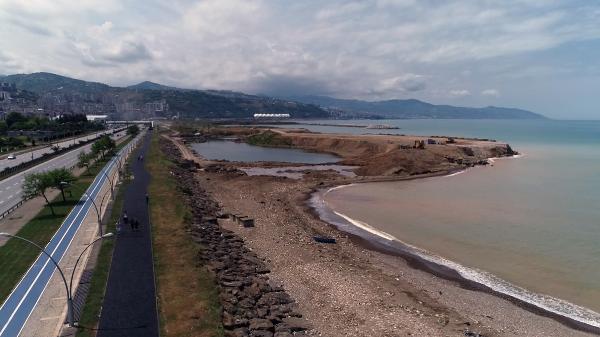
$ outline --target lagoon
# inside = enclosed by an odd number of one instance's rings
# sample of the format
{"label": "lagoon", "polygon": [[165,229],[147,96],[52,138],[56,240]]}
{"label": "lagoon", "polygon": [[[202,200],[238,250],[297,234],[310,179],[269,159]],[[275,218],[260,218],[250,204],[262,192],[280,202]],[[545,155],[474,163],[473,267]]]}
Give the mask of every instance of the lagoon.
{"label": "lagoon", "polygon": [[331,154],[307,152],[299,149],[279,148],[256,146],[245,143],[223,140],[213,140],[207,142],[191,144],[192,149],[196,151],[202,157],[209,160],[223,160],[243,162],[256,162],[265,161],[313,164],[334,163],[340,160],[340,158]]}

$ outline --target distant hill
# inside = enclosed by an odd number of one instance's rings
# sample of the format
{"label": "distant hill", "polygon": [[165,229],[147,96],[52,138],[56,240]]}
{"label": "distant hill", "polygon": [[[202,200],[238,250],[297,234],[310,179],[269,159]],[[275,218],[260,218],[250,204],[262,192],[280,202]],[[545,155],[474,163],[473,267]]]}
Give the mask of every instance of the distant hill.
{"label": "distant hill", "polygon": [[[120,117],[116,111],[115,104],[132,103],[141,111],[142,104],[165,100],[169,107],[169,114],[190,118],[251,118],[256,113],[288,113],[294,118],[329,118],[329,112],[314,105],[267,97],[251,95],[229,91],[201,90],[175,88],[147,81],[127,87],[114,87],[101,83],[84,81],[50,73],[39,73],[10,75],[1,79],[5,82],[15,83],[18,89],[24,92],[34,93],[29,101],[34,101],[43,95],[52,97],[61,98],[53,100],[72,110],[72,105],[97,104],[103,105],[105,111],[113,111],[116,118]],[[65,106],[64,102],[72,103]],[[54,104],[51,109],[57,109]]]}
{"label": "distant hill", "polygon": [[93,93],[99,93],[108,91],[111,87],[105,84],[94,82],[89,82],[44,72],[38,72],[40,73],[24,74],[18,74],[5,76],[2,81],[16,84],[18,89],[30,91],[39,94],[60,90],[66,92]]}
{"label": "distant hill", "polygon": [[174,87],[167,86],[152,82],[148,81],[145,81],[140,83],[126,87],[127,89],[140,90],[185,90]]}
{"label": "distant hill", "polygon": [[381,101],[368,101],[345,99],[339,99],[326,96],[295,96],[288,99],[310,104],[314,104],[329,109],[336,109],[349,112],[374,114],[375,115],[393,119],[398,118],[407,119],[411,118],[454,119],[545,119],[545,116],[525,110],[513,108],[494,107],[492,106],[479,108],[469,107],[461,107],[446,105],[436,105],[414,99],[410,99],[402,100],[398,99]]}
{"label": "distant hill", "polygon": [[103,111],[108,111],[119,117],[115,104],[132,103],[140,109],[146,103],[165,100],[168,105],[170,114],[190,118],[250,118],[256,113],[288,113],[294,118],[452,118],[479,119],[538,119],[546,117],[529,111],[519,109],[496,107],[474,108],[432,104],[413,99],[404,100],[368,101],[341,99],[324,96],[300,96],[281,98],[253,95],[228,90],[200,90],[176,88],[148,81],[125,87],[113,87],[102,83],[85,81],[45,72],[10,75],[0,78],[2,82],[15,83],[17,87],[29,101],[41,103],[43,107],[48,107],[39,101],[43,96],[45,101],[61,102],[50,107],[55,110],[57,106],[73,109],[73,105],[94,104],[103,106]]}

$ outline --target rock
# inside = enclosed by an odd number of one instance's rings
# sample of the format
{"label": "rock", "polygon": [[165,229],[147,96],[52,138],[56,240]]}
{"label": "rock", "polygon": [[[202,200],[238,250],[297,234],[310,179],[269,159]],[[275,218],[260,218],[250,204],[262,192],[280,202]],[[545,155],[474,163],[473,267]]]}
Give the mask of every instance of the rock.
{"label": "rock", "polygon": [[264,319],[257,318],[250,320],[250,324],[249,326],[250,330],[272,330],[274,327],[270,320]]}
{"label": "rock", "polygon": [[274,337],[293,337],[293,336],[290,332],[284,331],[280,332],[276,332],[274,335]]}
{"label": "rock", "polygon": [[261,305],[266,305],[270,306],[280,304],[285,304],[293,302],[289,295],[287,293],[281,292],[271,292],[269,293],[263,294],[263,295],[258,302]]}
{"label": "rock", "polygon": [[290,330],[295,332],[298,331],[303,331],[308,330],[312,328],[310,324],[304,319],[299,318],[295,317],[285,317],[287,318],[283,318],[283,322],[288,326]]}
{"label": "rock", "polygon": [[240,328],[230,331],[225,331],[224,334],[225,337],[245,337],[249,336],[249,332],[247,328]]}
{"label": "rock", "polygon": [[257,331],[252,331],[250,334],[250,336],[255,337],[273,337],[273,333],[269,331],[261,330],[255,330]]}

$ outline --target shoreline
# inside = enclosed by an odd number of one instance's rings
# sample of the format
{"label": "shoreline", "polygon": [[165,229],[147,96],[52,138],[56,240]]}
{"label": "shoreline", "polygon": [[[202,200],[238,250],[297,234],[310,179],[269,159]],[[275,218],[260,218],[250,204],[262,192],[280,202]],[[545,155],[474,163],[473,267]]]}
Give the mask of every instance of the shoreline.
{"label": "shoreline", "polygon": [[[456,282],[461,288],[484,292],[509,301],[516,305],[537,315],[547,317],[576,330],[600,335],[600,327],[565,315],[519,297],[515,294],[494,289],[489,285],[467,278],[459,271],[448,264],[453,264],[469,271],[488,275],[506,283],[510,287],[532,295],[541,295],[527,290],[486,272],[467,267],[423,249],[404,242],[390,234],[379,230],[369,224],[352,218],[331,208],[324,199],[325,195],[331,191],[361,183],[369,183],[358,181],[348,184],[339,185],[332,187],[318,189],[308,194],[305,203],[310,214],[317,219],[325,222],[337,230],[351,236],[354,242],[363,247],[383,253],[402,258],[412,267],[426,272],[449,281]],[[548,295],[542,295],[550,299],[598,314],[592,310]],[[445,177],[466,172],[468,169],[438,175],[437,177]],[[320,209],[315,203],[315,198],[319,198],[322,205]],[[341,219],[337,221],[330,218],[331,214]],[[351,227],[358,229],[358,233],[346,228]],[[322,212],[329,212],[330,215],[323,216]],[[423,179],[428,177],[416,177],[413,179]],[[445,264],[439,261],[450,262]],[[397,180],[402,181],[409,179]]]}
{"label": "shoreline", "polygon": [[[307,201],[320,189],[353,183],[403,181],[461,173],[474,165],[465,165],[417,166],[402,175],[364,175],[354,178],[345,178],[333,173],[313,171],[298,180],[269,176],[246,176],[237,169],[242,163],[206,161],[201,159],[181,143],[180,148],[188,158],[210,169],[197,172],[197,179],[226,210],[254,218],[257,225],[251,229],[244,229],[227,222],[221,225],[241,235],[251,248],[269,263],[275,280],[285,286],[320,332],[333,336],[351,335],[356,336],[380,335],[395,336],[402,331],[409,334],[439,336],[460,335],[511,336],[520,335],[569,336],[585,336],[598,335],[597,331],[591,331],[584,325],[560,319],[565,318],[493,290],[464,278],[453,269],[432,263],[413,254],[405,253],[340,229],[334,224],[322,220]],[[354,151],[361,151],[367,145],[381,141],[367,136],[356,136],[361,142],[335,144],[335,150],[345,158],[353,154],[338,145],[359,145]],[[325,134],[307,136],[320,138],[318,143],[304,142],[312,138],[297,138],[296,147],[318,151],[327,143]],[[476,152],[478,162],[498,155],[502,158],[513,157],[493,151]],[[312,235],[324,235],[335,238],[337,242],[333,245],[316,244]],[[413,152],[418,160],[432,151]],[[267,163],[256,163],[251,166],[272,166]],[[400,138],[385,139],[390,144]]]}

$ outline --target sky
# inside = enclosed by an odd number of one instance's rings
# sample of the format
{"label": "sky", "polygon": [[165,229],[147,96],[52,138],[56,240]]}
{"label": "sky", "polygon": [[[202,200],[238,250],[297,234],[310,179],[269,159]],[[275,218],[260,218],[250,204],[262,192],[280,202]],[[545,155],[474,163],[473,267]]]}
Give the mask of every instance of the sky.
{"label": "sky", "polygon": [[43,71],[122,87],[147,80],[183,88],[220,89],[281,96],[320,95],[371,100],[415,98],[438,104],[518,107],[562,119],[600,119],[600,2],[569,0],[364,0],[360,1],[218,0],[77,0],[0,0],[0,75]]}

